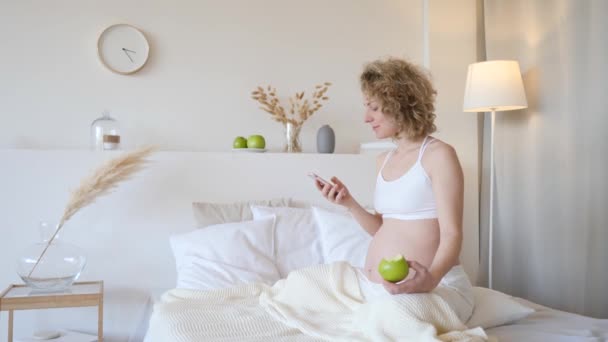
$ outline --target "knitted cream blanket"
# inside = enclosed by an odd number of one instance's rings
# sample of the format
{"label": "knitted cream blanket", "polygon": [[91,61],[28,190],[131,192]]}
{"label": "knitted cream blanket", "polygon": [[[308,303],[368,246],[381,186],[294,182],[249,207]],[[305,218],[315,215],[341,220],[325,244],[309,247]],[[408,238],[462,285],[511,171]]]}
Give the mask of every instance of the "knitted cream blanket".
{"label": "knitted cream blanket", "polygon": [[155,305],[146,338],[146,342],[236,341],[469,341],[484,341],[487,337],[481,328],[468,330],[442,298],[434,293],[392,296],[371,302],[365,302],[362,297],[355,271],[348,263],[340,262],[327,265],[319,265],[294,271],[271,287],[260,283],[249,284],[232,288],[209,291],[174,289],[164,294],[160,302]]}

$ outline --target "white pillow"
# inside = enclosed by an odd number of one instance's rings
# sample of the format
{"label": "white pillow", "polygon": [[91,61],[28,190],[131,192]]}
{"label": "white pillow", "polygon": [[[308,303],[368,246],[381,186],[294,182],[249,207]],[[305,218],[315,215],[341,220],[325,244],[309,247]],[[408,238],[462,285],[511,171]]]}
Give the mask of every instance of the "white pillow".
{"label": "white pillow", "polygon": [[275,234],[275,259],[280,275],[284,277],[294,270],[317,264],[323,263],[320,241],[314,218],[311,209],[299,208],[275,207],[263,207],[254,205],[251,208],[255,220],[271,214],[276,216]]}
{"label": "white pillow", "polygon": [[536,310],[518,303],[509,296],[501,292],[486,288],[480,287],[473,287],[473,291],[475,303],[473,314],[465,324],[470,328],[480,327],[487,329],[497,326],[511,323],[524,318]]}
{"label": "white pillow", "polygon": [[372,238],[358,223],[349,212],[341,213],[333,212],[317,207],[312,207],[313,213],[320,232],[324,263],[332,263],[338,261],[347,261],[353,266],[363,268],[368,248]]}
{"label": "white pillow", "polygon": [[263,282],[267,284],[272,284],[281,278],[273,261],[274,245],[274,236],[275,216],[268,216],[259,220],[228,223],[209,226],[205,229],[198,229],[188,233],[171,236],[170,241],[176,262],[177,274],[177,288],[199,289],[205,290],[230,287],[239,284],[254,282]]}

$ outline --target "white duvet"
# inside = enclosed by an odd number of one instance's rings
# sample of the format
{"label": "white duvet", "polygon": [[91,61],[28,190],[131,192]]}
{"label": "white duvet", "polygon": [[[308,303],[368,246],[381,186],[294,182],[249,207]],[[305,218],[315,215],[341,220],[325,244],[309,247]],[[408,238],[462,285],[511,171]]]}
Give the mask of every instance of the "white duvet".
{"label": "white duvet", "polygon": [[146,342],[184,341],[320,341],[325,340],[342,341],[485,341],[487,337],[481,328],[468,330],[442,298],[434,293],[392,296],[366,303],[362,297],[355,270],[348,263],[339,262],[327,265],[319,265],[295,271],[272,286],[257,283],[226,289],[203,291],[176,289],[166,292],[154,307],[146,338]]}

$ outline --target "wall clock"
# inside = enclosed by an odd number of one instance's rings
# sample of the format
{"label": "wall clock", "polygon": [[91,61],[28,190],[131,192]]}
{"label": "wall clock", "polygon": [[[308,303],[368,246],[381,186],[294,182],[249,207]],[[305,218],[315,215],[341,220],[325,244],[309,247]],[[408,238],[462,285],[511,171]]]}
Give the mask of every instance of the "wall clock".
{"label": "wall clock", "polygon": [[99,59],[105,67],[114,72],[125,75],[134,73],[143,68],[147,61],[149,56],[149,44],[143,32],[131,25],[125,24],[118,24],[107,27],[101,34],[98,39],[97,46]]}

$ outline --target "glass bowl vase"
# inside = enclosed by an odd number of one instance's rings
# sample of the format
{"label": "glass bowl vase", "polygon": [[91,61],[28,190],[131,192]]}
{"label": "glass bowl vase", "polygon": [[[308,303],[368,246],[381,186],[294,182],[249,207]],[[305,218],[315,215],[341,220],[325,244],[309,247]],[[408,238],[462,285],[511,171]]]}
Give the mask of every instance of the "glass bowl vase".
{"label": "glass bowl vase", "polygon": [[57,226],[42,221],[39,226],[40,234],[40,240],[24,249],[20,254],[17,261],[17,273],[27,286],[35,290],[50,291],[54,292],[66,290],[77,280],[85,266],[86,262],[86,258],[82,249],[73,244],[63,241],[60,237],[60,233],[56,234],[50,243],[49,242],[55,233]]}

